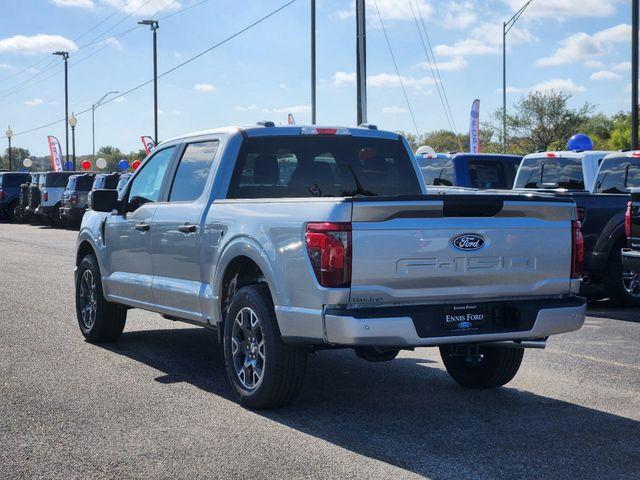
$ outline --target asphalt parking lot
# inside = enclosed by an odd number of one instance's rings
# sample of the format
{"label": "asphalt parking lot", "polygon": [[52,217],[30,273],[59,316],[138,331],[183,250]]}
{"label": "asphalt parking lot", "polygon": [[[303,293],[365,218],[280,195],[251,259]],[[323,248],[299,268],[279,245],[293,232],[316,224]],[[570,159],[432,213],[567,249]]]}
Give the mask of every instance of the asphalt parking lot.
{"label": "asphalt parking lot", "polygon": [[304,391],[292,407],[263,414],[244,410],[235,401],[225,375],[221,350],[210,331],[168,321],[144,311],[131,311],[124,335],[116,345],[98,346],[85,343],[76,326],[72,283],[75,231],[2,223],[0,231],[0,478],[248,478],[597,478],[640,478],[640,310],[612,309],[606,302],[592,306],[583,330],[553,338],[546,350],[527,350],[520,374],[505,388],[492,391],[467,391],[457,387],[445,372],[435,348],[404,352],[391,364],[373,364],[357,359],[351,351],[320,352],[310,359]]}

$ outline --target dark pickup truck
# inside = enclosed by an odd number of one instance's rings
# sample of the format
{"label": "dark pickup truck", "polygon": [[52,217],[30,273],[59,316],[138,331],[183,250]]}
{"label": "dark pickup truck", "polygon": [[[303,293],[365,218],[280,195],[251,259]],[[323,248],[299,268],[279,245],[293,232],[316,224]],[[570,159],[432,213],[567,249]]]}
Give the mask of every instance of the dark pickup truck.
{"label": "dark pickup truck", "polygon": [[453,186],[484,189],[511,189],[519,165],[522,160],[522,156],[487,153],[476,154],[466,153],[457,153],[444,156],[433,157],[416,155],[416,159],[420,168],[426,186]]}
{"label": "dark pickup truck", "polygon": [[627,205],[627,209],[625,219],[625,229],[627,237],[627,248],[622,249],[622,259],[625,276],[626,287],[636,295],[640,295],[640,188],[633,188]]}
{"label": "dark pickup truck", "polygon": [[20,189],[20,185],[29,179],[29,173],[13,172],[2,172],[0,175],[0,214],[6,215],[9,220],[13,222],[17,220],[18,216]]}
{"label": "dark pickup truck", "polygon": [[580,159],[563,155],[558,152],[551,156],[538,154],[525,157],[517,175],[514,188],[548,192],[559,197],[571,197],[578,206],[578,217],[582,223],[582,231],[584,239],[584,272],[581,294],[591,298],[602,298],[607,297],[619,305],[636,306],[640,305],[640,292],[635,292],[629,288],[628,272],[623,271],[621,249],[626,245],[625,226],[625,213],[630,187],[640,187],[640,152],[618,152],[606,155],[602,160],[591,192],[585,189],[587,176],[582,171],[584,163]]}

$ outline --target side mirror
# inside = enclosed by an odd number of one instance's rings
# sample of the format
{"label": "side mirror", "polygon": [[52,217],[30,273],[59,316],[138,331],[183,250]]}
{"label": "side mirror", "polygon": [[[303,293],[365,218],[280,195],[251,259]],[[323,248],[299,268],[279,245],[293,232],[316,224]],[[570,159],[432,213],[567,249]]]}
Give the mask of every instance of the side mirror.
{"label": "side mirror", "polygon": [[109,213],[118,208],[118,192],[115,190],[102,189],[98,189],[91,192],[91,206],[92,210],[101,212],[105,212]]}

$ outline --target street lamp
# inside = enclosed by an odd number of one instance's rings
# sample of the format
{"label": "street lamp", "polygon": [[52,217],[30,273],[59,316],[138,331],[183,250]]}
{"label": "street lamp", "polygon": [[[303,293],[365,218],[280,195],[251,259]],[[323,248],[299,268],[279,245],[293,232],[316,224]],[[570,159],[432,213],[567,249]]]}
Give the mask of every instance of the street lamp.
{"label": "street lamp", "polygon": [[153,64],[154,86],[154,141],[157,146],[158,142],[158,98],[157,75],[157,29],[159,28],[159,24],[157,20],[144,20],[137,23],[141,25],[149,25],[153,35]]}
{"label": "street lamp", "polygon": [[506,153],[507,136],[506,119],[506,37],[511,29],[533,0],[529,0],[508,20],[503,23],[503,112],[502,116],[503,124],[503,133],[502,137],[503,149],[503,153]]}
{"label": "street lamp", "polygon": [[8,140],[8,147],[9,145],[8,152],[8,162],[9,160],[8,170],[11,171],[12,169],[12,157],[11,144],[11,140],[13,135],[13,131],[9,125],[8,128],[5,133]]}
{"label": "street lamp", "polygon": [[120,93],[117,91],[109,91],[104,95],[95,103],[92,106],[92,160],[95,160],[95,109],[100,106],[105,99],[110,95]]}
{"label": "street lamp", "polygon": [[75,141],[75,129],[77,125],[77,119],[73,113],[72,113],[71,117],[70,117],[68,122],[71,127],[72,131],[72,159],[74,168],[74,172],[76,168],[76,162]]}
{"label": "street lamp", "polygon": [[[58,51],[53,53],[53,55],[61,56],[64,60],[65,82],[65,135],[66,161],[68,161],[69,153],[69,136],[68,125],[67,125],[69,117],[68,112],[68,63],[69,53],[65,51]],[[73,169],[75,170],[75,163],[74,161]]]}

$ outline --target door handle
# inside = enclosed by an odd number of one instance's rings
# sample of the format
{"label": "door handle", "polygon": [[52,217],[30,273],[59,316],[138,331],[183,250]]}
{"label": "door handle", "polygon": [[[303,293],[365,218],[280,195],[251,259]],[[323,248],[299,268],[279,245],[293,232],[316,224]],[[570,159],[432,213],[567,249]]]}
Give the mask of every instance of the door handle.
{"label": "door handle", "polygon": [[139,231],[144,232],[148,231],[150,229],[150,225],[146,223],[138,223],[140,224],[136,224],[134,228]]}
{"label": "door handle", "polygon": [[188,234],[191,233],[195,233],[197,229],[197,226],[193,224],[186,224],[178,227],[178,231],[182,233]]}

